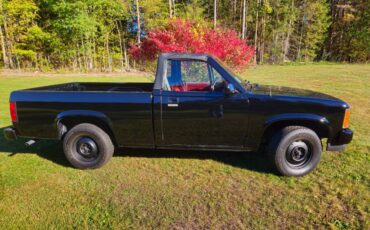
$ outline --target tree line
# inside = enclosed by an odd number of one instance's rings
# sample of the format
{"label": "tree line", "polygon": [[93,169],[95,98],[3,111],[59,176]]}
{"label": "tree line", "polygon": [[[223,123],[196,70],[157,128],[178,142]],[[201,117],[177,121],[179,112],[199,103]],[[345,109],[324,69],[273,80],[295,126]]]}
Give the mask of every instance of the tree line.
{"label": "tree line", "polygon": [[307,62],[325,60],[329,61],[366,62],[370,60],[370,4],[368,0],[351,1],[347,0],[129,0],[0,0],[0,30],[1,62],[4,68],[20,69],[27,68],[46,70],[60,69],[112,71],[132,68],[136,64],[128,51],[130,47],[139,45],[151,30],[167,27],[170,18],[178,18],[209,26],[211,28],[223,28],[235,30],[238,36],[256,49],[252,61],[259,63]]}

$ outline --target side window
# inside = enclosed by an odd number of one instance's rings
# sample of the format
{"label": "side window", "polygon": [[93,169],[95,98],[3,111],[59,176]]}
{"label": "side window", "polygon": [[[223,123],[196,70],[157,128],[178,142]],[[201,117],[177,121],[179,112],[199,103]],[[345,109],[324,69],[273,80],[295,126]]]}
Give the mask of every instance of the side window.
{"label": "side window", "polygon": [[167,69],[167,89],[173,91],[180,91],[184,92],[191,91],[211,91],[211,78],[210,74],[211,69],[206,62],[193,60],[168,60]]}
{"label": "side window", "polygon": [[208,65],[206,62],[198,61],[181,61],[181,73],[183,81],[187,83],[210,83],[209,71],[208,70]]}

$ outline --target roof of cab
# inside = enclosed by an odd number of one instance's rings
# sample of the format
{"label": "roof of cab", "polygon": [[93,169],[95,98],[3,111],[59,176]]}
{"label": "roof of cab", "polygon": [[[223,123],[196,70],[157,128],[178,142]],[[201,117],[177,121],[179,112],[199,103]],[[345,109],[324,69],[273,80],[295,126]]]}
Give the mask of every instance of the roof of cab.
{"label": "roof of cab", "polygon": [[159,57],[159,59],[190,59],[201,60],[205,61],[209,58],[213,58],[213,56],[209,54],[203,53],[161,53]]}

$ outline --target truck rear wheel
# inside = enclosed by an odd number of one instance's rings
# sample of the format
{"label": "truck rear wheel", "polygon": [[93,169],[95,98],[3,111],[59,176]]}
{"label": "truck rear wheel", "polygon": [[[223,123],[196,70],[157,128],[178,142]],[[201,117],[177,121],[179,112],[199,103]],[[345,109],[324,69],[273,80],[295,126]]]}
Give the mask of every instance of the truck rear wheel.
{"label": "truck rear wheel", "polygon": [[268,154],[273,167],[281,174],[287,176],[303,176],[314,170],[321,159],[322,149],[321,141],[317,135],[313,130],[304,127],[296,126],[288,126],[276,133],[270,141],[268,148]]}
{"label": "truck rear wheel", "polygon": [[111,139],[109,135],[100,128],[94,125],[85,123],[77,125],[67,132],[64,138],[63,143],[63,147],[65,155],[69,162],[75,167],[81,169],[97,168],[101,167],[109,161],[113,155],[114,151],[114,146]]}

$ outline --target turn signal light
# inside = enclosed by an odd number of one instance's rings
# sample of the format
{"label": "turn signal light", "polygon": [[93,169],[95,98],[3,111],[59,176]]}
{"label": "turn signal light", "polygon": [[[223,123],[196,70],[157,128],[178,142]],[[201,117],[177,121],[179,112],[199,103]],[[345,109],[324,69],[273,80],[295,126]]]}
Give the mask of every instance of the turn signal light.
{"label": "turn signal light", "polygon": [[346,109],[345,112],[343,123],[343,128],[348,128],[349,126],[350,109]]}
{"label": "turn signal light", "polygon": [[10,102],[10,113],[12,122],[17,122],[18,120],[17,116],[16,103],[14,102]]}

